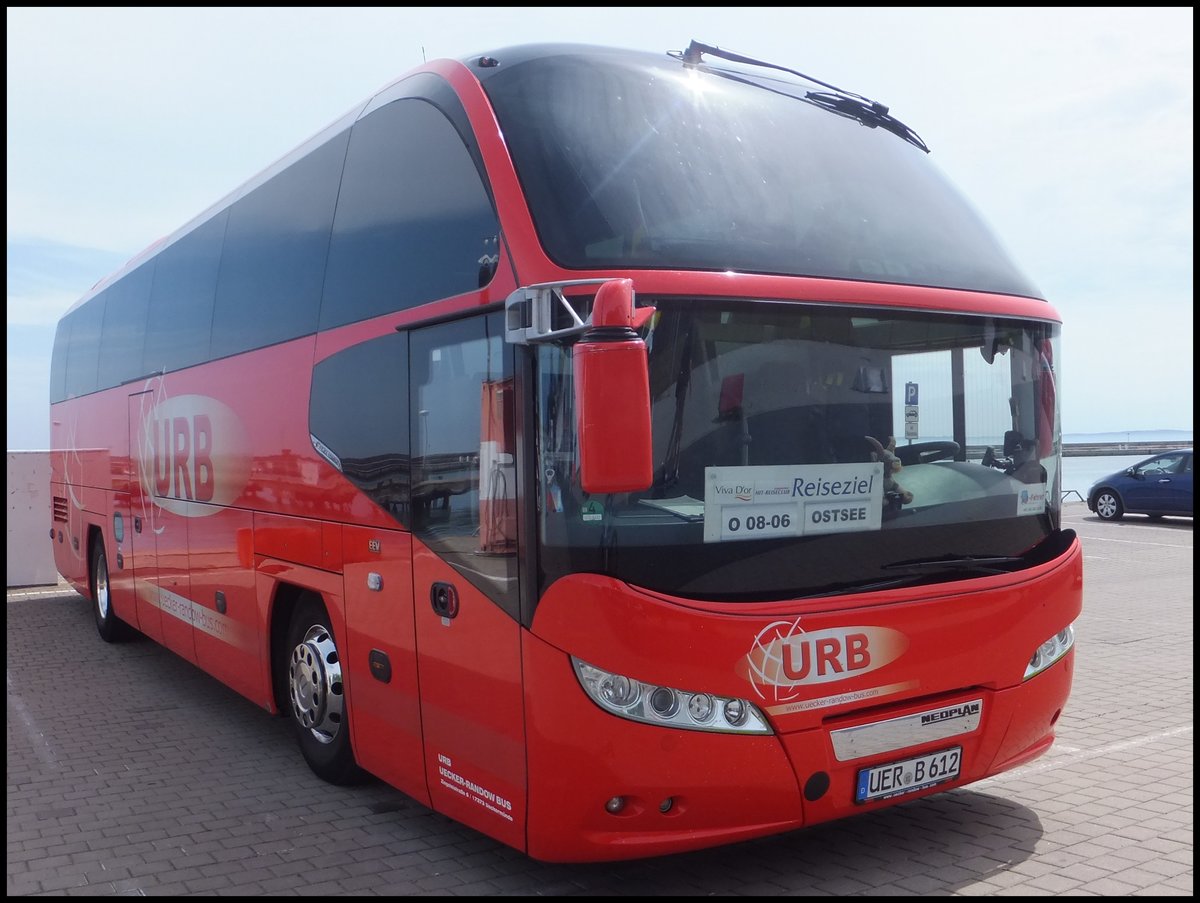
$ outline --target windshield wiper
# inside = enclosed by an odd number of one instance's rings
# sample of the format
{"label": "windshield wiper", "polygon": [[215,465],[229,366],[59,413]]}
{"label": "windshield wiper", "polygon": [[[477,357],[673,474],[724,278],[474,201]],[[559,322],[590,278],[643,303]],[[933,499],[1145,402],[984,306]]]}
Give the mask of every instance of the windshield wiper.
{"label": "windshield wiper", "polygon": [[808,92],[805,97],[815,104],[843,116],[854,119],[871,128],[879,127],[895,134],[929,154],[929,149],[918,135],[910,128],[890,115],[888,107],[877,102],[838,94],[813,92]]}
{"label": "windshield wiper", "polygon": [[912,572],[920,572],[944,570],[949,571],[972,571],[998,574],[1012,572],[1016,566],[1028,564],[1026,558],[1009,556],[947,556],[939,558],[918,559],[896,562],[881,566],[881,570],[902,570]]}
{"label": "windshield wiper", "polygon": [[844,90],[792,69],[725,50],[693,40],[685,51],[669,53],[686,64],[697,65],[702,63],[704,54],[747,65],[781,71],[809,81],[828,89],[831,93],[811,91],[805,93],[804,99],[824,109],[842,116],[853,119],[870,128],[882,128],[902,138],[925,152],[931,152],[928,147],[915,131],[891,115],[887,106],[856,93]]}
{"label": "windshield wiper", "polygon": [[1037,544],[1020,556],[981,555],[977,556],[949,554],[943,557],[914,559],[882,565],[881,570],[900,570],[908,573],[951,572],[971,571],[990,574],[1010,573],[1025,568],[1033,567],[1050,562],[1067,551],[1076,538],[1076,531],[1069,529],[1056,529]]}

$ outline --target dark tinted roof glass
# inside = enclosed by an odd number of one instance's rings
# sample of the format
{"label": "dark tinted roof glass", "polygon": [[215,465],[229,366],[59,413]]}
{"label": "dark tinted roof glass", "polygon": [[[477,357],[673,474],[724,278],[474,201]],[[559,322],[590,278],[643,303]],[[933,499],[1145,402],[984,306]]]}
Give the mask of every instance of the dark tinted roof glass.
{"label": "dark tinted roof glass", "polygon": [[783,76],[688,67],[667,56],[573,50],[534,56],[523,47],[481,76],[511,152],[545,250],[557,263],[571,268],[632,267],[733,270],[963,288],[1039,297],[1037,289],[1020,273],[982,221],[921,150],[889,132],[838,115],[802,99],[811,84]]}

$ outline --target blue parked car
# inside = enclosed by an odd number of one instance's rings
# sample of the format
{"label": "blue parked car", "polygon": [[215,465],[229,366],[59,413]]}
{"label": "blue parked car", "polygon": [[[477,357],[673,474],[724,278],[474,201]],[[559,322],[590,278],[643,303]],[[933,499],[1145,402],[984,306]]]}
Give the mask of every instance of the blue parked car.
{"label": "blue parked car", "polygon": [[1103,520],[1117,520],[1127,513],[1143,514],[1156,518],[1166,515],[1193,517],[1193,453],[1191,448],[1171,451],[1154,456],[1122,471],[1104,477],[1093,484],[1088,493],[1087,506]]}

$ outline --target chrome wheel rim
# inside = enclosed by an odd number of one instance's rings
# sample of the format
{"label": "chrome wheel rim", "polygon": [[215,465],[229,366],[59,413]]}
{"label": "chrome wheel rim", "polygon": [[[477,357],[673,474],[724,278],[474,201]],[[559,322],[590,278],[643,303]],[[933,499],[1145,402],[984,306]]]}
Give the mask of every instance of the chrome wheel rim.
{"label": "chrome wheel rim", "polygon": [[1097,510],[1101,517],[1108,518],[1115,516],[1117,509],[1116,499],[1107,492],[1097,498]]}
{"label": "chrome wheel rim", "polygon": [[335,740],[343,722],[344,700],[340,659],[330,631],[320,624],[310,627],[304,638],[294,649],[290,659],[289,676],[289,691],[294,716],[319,742],[330,743]]}
{"label": "chrome wheel rim", "polygon": [[107,620],[110,602],[107,567],[105,557],[101,554],[98,558],[95,579],[95,599],[98,612],[101,620]]}

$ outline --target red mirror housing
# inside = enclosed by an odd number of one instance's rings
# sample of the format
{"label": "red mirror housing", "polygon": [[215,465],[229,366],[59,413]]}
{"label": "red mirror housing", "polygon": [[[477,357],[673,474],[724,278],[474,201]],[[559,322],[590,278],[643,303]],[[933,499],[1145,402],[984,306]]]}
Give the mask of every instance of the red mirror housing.
{"label": "red mirror housing", "polygon": [[632,280],[618,279],[605,282],[596,293],[590,327],[573,347],[575,406],[580,449],[581,486],[589,495],[648,489],[653,480],[653,463],[647,349],[636,330],[654,310],[646,307],[635,312]]}

